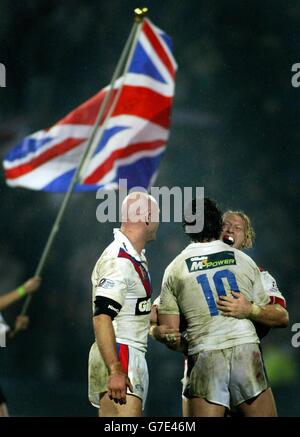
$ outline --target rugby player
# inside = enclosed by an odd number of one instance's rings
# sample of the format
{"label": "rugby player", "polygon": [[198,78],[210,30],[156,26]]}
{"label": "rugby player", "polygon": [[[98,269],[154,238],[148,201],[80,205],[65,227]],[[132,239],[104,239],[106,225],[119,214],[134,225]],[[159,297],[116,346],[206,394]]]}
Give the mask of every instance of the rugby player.
{"label": "rugby player", "polygon": [[121,230],[114,230],[114,241],[106,248],[97,262],[92,275],[94,311],[93,322],[96,340],[91,348],[89,358],[89,399],[94,406],[99,407],[99,417],[141,416],[148,390],[148,371],[145,358],[150,320],[151,300],[151,283],[144,248],[146,243],[155,240],[159,221],[159,208],[154,198],[147,194],[134,192],[128,195],[122,205],[122,221]]}
{"label": "rugby player", "polygon": [[[190,416],[224,416],[226,410],[232,405],[236,407],[246,416],[276,416],[276,410],[267,390],[268,386],[259,346],[259,340],[252,322],[245,318],[226,317],[219,313],[216,302],[219,297],[234,295],[233,299],[241,293],[251,302],[248,317],[256,317],[269,302],[269,297],[263,286],[259,269],[250,257],[235,248],[231,248],[219,239],[222,228],[222,216],[215,203],[209,199],[205,199],[204,214],[204,229],[198,234],[186,232],[193,242],[168,266],[165,272],[159,306],[159,323],[175,329],[179,328],[180,314],[184,315],[187,325],[188,352],[191,369],[184,394],[189,398]],[[182,350],[182,343],[179,339],[173,342],[173,350]],[[195,214],[196,201],[194,199],[193,206]]]}
{"label": "rugby player", "polygon": [[[27,295],[33,293],[39,289],[41,281],[40,277],[33,277],[28,279],[25,283],[14,290],[5,294],[0,296],[0,311],[4,310]],[[19,332],[25,330],[28,326],[29,320],[28,316],[21,315],[16,318],[13,330],[7,325],[3,317],[0,312],[0,336],[5,336],[9,339],[11,339]],[[3,393],[0,386],[0,417],[9,417],[6,398]]]}
{"label": "rugby player", "polygon": [[[271,327],[283,328],[288,326],[289,316],[286,307],[286,303],[285,299],[279,290],[275,279],[266,271],[260,268],[262,281],[265,289],[270,297],[270,301],[268,305],[262,307],[263,311],[254,319],[252,315],[252,319],[258,335],[260,339],[267,334]],[[249,217],[243,211],[234,211],[228,210],[223,215],[223,227],[221,236],[221,240],[233,247],[241,250],[253,248],[255,233]],[[238,318],[247,318],[251,317],[249,311],[251,306],[249,301],[247,301],[243,294],[238,294],[235,299],[223,300],[217,300],[217,306],[221,314]],[[173,334],[177,339],[178,333],[165,325],[156,327],[157,321],[157,309],[159,302],[159,297],[154,302],[151,311],[151,320],[152,328],[151,332],[155,339],[164,343],[168,343]],[[188,409],[189,404],[186,397],[182,394],[182,410],[184,418],[189,416]],[[185,361],[183,383],[183,393],[187,382],[188,361],[186,356]],[[270,386],[268,389],[271,399],[273,397]]]}

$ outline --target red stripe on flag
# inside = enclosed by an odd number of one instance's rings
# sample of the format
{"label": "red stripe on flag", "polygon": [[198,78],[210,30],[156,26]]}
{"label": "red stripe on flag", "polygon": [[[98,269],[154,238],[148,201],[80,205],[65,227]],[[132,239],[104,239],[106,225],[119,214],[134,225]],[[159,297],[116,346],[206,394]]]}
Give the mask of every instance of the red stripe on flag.
{"label": "red stripe on flag", "polygon": [[104,177],[106,173],[108,173],[112,168],[116,160],[128,157],[133,154],[137,152],[141,152],[149,150],[154,150],[160,147],[165,144],[166,140],[157,140],[152,142],[142,143],[138,143],[129,145],[122,149],[115,150],[106,161],[105,161],[91,173],[88,177],[84,179],[83,184],[94,184]]}
{"label": "red stripe on flag", "polygon": [[[112,116],[123,115],[131,115],[144,118],[153,122],[167,129],[170,123],[170,111],[173,98],[162,95],[146,87],[138,86],[124,85],[121,92],[115,109]],[[57,123],[57,125],[64,124],[80,124],[93,125],[95,121],[105,94],[102,91],[93,97],[73,111]],[[112,94],[100,123],[101,123],[106,116],[111,106],[117,90],[113,90]]]}
{"label": "red stripe on flag", "polygon": [[175,77],[175,70],[166,52],[159,39],[156,35],[154,31],[152,29],[149,23],[145,20],[144,22],[143,29],[144,32],[150,41],[155,50],[166,67],[173,78]]}
{"label": "red stripe on flag", "polygon": [[[97,116],[99,112],[100,106],[107,92],[102,89],[102,90],[85,102],[71,112],[57,123],[55,125],[66,124],[81,124],[92,125],[95,123]],[[105,118],[110,107],[117,90],[113,90],[107,106],[105,112],[101,121]]]}
{"label": "red stripe on flag", "polygon": [[[141,86],[124,85],[115,109],[112,115],[132,115],[150,120],[164,127],[168,127],[170,123],[170,111],[173,98],[164,96],[148,88]],[[99,112],[100,106],[106,94],[103,90],[70,113],[55,125],[68,124],[80,124],[93,125]],[[114,89],[112,93],[100,123],[104,120],[110,108],[114,98],[118,90]]]}
{"label": "red stripe on flag", "polygon": [[168,128],[170,124],[170,117],[172,98],[164,96],[144,87],[132,86],[127,85],[122,87],[122,91],[117,104],[112,116],[125,115],[131,115],[143,118],[159,125],[165,128]]}
{"label": "red stripe on flag", "polygon": [[47,150],[36,158],[34,158],[28,162],[7,170],[5,172],[5,179],[14,179],[22,176],[32,171],[38,167],[54,158],[55,158],[73,149],[87,139],[84,138],[82,139],[68,139]]}
{"label": "red stripe on flag", "polygon": [[128,373],[129,355],[128,345],[122,344],[120,344],[119,354],[119,358],[122,366],[127,375]]}

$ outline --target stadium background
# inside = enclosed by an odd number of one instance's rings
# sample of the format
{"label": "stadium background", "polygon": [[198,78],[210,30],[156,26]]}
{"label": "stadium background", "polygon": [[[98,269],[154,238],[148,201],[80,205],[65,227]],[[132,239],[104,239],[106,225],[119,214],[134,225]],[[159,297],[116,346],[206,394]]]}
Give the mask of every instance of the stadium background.
{"label": "stadium background", "polygon": [[[188,1],[165,0],[142,3],[150,8],[149,18],[173,37],[175,55],[179,65],[171,133],[167,151],[162,161],[156,186],[204,186],[206,195],[217,199],[223,208],[242,208],[252,217],[257,234],[257,242],[250,255],[273,274],[287,299],[290,315],[290,327],[284,330],[275,330],[262,342],[265,358],[280,415],[298,416],[300,400],[300,350],[291,346],[291,326],[300,320],[297,290],[299,286],[297,260],[298,256],[299,142],[300,90],[291,86],[291,66],[300,60],[300,5],[298,1],[264,0]],[[30,2],[0,0],[0,60],[7,68],[7,88],[0,88],[0,157],[24,135],[49,126],[108,83],[132,24],[132,9],[140,5],[133,1],[75,0],[68,2],[34,0]],[[92,341],[90,273],[100,252],[111,241],[114,224],[97,224],[95,213],[98,203],[93,192],[74,195],[44,272],[42,289],[35,298],[30,309],[31,327],[6,348],[0,350],[0,382],[7,395],[11,414],[18,416],[94,416],[97,411],[87,401],[87,356]],[[33,274],[63,195],[8,188],[1,172],[0,181],[1,216],[0,225],[0,293],[8,291]],[[148,358],[151,382],[145,414],[149,416],[180,416],[180,379],[182,375],[182,357],[150,340]],[[164,268],[187,243],[179,224],[162,224],[156,242],[147,248],[154,287],[154,297],[158,294]],[[3,314],[11,323],[22,305],[18,304]]]}

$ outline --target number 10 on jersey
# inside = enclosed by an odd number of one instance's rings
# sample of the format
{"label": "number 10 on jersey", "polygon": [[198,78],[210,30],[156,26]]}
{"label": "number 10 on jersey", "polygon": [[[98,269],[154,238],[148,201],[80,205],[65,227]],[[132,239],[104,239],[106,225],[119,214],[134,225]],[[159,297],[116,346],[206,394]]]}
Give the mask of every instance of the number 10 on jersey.
{"label": "number 10 on jersey", "polygon": [[[213,276],[214,287],[219,297],[226,295],[226,293],[224,285],[223,280],[226,279],[228,283],[231,290],[236,292],[240,292],[234,273],[228,270],[229,269],[225,269],[215,273]],[[208,305],[211,316],[215,316],[219,314],[213,294],[213,292],[208,279],[207,274],[202,274],[196,277],[197,281],[201,287]]]}

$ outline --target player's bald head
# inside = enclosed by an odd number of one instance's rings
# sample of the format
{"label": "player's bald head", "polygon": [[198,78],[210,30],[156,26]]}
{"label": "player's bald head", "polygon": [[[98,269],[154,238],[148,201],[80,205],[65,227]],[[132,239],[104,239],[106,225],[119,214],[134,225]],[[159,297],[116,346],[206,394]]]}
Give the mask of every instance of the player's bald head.
{"label": "player's bald head", "polygon": [[129,223],[146,222],[153,221],[159,222],[159,209],[158,205],[156,201],[152,196],[147,193],[143,192],[131,192],[124,200],[122,204],[121,213],[121,219],[122,223]]}

